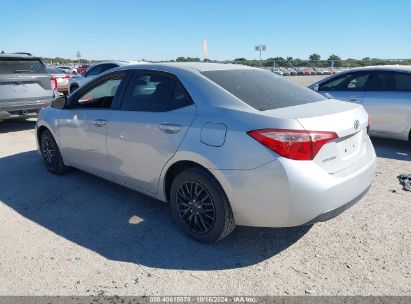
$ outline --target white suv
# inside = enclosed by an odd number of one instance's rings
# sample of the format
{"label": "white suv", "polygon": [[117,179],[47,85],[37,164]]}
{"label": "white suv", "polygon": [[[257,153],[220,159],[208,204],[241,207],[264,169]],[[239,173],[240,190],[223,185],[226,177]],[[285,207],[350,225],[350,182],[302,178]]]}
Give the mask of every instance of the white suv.
{"label": "white suv", "polygon": [[72,76],[69,83],[69,88],[68,92],[69,94],[77,89],[81,86],[93,79],[104,72],[118,67],[130,64],[135,64],[139,62],[129,61],[108,61],[97,64],[93,65],[87,69],[87,70],[84,75],[85,76],[81,75]]}

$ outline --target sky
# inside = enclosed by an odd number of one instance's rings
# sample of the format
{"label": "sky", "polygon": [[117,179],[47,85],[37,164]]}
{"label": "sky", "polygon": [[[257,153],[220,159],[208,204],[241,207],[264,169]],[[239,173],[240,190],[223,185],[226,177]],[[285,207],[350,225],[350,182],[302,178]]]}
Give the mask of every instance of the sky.
{"label": "sky", "polygon": [[344,59],[369,57],[384,58],[411,58],[411,0],[344,0],[338,1],[316,0],[210,0],[206,1],[194,0],[72,0],[66,1],[34,0],[0,0],[0,51],[11,52],[29,52],[41,57],[54,57],[75,58],[77,51],[85,58],[99,60],[108,59],[139,60],[170,60],[180,56],[203,57],[203,39],[208,40],[208,58],[218,60],[232,60],[236,58],[258,59],[259,55],[253,48],[258,44],[266,44],[267,50],[262,54],[263,58],[282,56],[306,59],[311,53],[319,53],[324,60],[331,54],[336,54]]}

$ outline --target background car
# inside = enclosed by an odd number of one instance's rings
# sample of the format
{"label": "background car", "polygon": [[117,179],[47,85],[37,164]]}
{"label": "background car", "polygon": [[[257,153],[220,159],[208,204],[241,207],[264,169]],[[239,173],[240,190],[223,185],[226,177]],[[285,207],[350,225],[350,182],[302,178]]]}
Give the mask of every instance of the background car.
{"label": "background car", "polygon": [[326,75],[331,75],[331,71],[327,68],[324,68],[323,70],[323,74]]}
{"label": "background car", "polygon": [[288,68],[288,70],[291,76],[294,76],[298,74],[297,70],[293,68]]}
{"label": "background car", "polygon": [[54,82],[54,87],[56,87],[58,92],[63,94],[66,95],[68,94],[68,86],[71,75],[67,73],[63,70],[58,68],[47,67],[46,70],[51,76],[50,81]]}
{"label": "background car", "polygon": [[283,76],[283,71],[279,68],[271,68],[271,71],[275,74],[280,75],[278,76]]}
{"label": "background car", "polygon": [[127,65],[103,74],[73,92],[68,98],[62,97],[54,101],[52,106],[42,111],[36,125],[36,138],[46,167],[51,173],[60,174],[72,166],[127,186],[169,203],[175,221],[187,235],[200,242],[211,243],[226,237],[238,225],[265,227],[291,227],[330,219],[354,204],[368,191],[375,174],[375,152],[367,134],[368,116],[361,105],[327,99],[319,94],[266,70],[233,64],[193,63],[161,63],[153,64]]}
{"label": "background car", "polygon": [[286,68],[280,68],[280,69],[283,74],[283,76],[290,76],[290,71]]}
{"label": "background car", "polygon": [[411,67],[407,66],[373,66],[369,67],[357,68],[347,70],[324,79],[310,86],[310,88],[317,91],[327,97],[362,104],[370,116],[370,134],[377,137],[381,137],[392,138],[402,140],[411,140]]}
{"label": "background car", "polygon": [[81,74],[85,72],[85,71],[91,66],[87,64],[83,64],[76,68],[76,72],[77,74]]}
{"label": "background car", "polygon": [[69,66],[58,66],[56,67],[64,71],[68,74],[71,74],[76,75],[77,73],[77,69]]}
{"label": "background car", "polygon": [[77,75],[70,78],[70,81],[68,86],[69,88],[69,94],[102,73],[109,70],[125,65],[134,63],[138,63],[137,62],[129,61],[107,61],[92,66],[87,69],[88,70],[84,72],[84,76],[82,75]]}
{"label": "background car", "polygon": [[17,117],[23,117],[29,114],[36,113],[41,109],[49,105],[54,95],[53,89],[51,85],[50,75],[48,74],[44,65],[40,58],[24,54],[0,54],[0,121],[5,119]]}

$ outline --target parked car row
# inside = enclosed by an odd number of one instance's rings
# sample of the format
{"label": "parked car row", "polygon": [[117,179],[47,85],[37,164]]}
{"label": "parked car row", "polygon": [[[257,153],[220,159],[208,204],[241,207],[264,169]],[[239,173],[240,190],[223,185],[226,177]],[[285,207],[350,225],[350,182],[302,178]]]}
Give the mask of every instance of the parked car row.
{"label": "parked car row", "polygon": [[343,68],[321,68],[313,67],[315,68],[305,67],[297,67],[291,68],[277,67],[274,67],[270,68],[264,68],[276,74],[283,76],[307,75],[330,75],[338,73],[347,69]]}

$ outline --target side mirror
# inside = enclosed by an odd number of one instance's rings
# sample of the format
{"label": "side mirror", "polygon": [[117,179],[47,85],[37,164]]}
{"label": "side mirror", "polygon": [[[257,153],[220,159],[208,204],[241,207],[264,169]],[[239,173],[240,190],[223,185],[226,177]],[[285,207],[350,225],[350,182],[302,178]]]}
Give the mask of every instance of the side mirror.
{"label": "side mirror", "polygon": [[59,109],[63,109],[65,107],[67,99],[66,96],[60,96],[52,100],[51,106],[54,108]]}
{"label": "side mirror", "polygon": [[312,87],[312,91],[313,90],[317,92],[319,91],[319,85],[318,84],[314,84]]}

